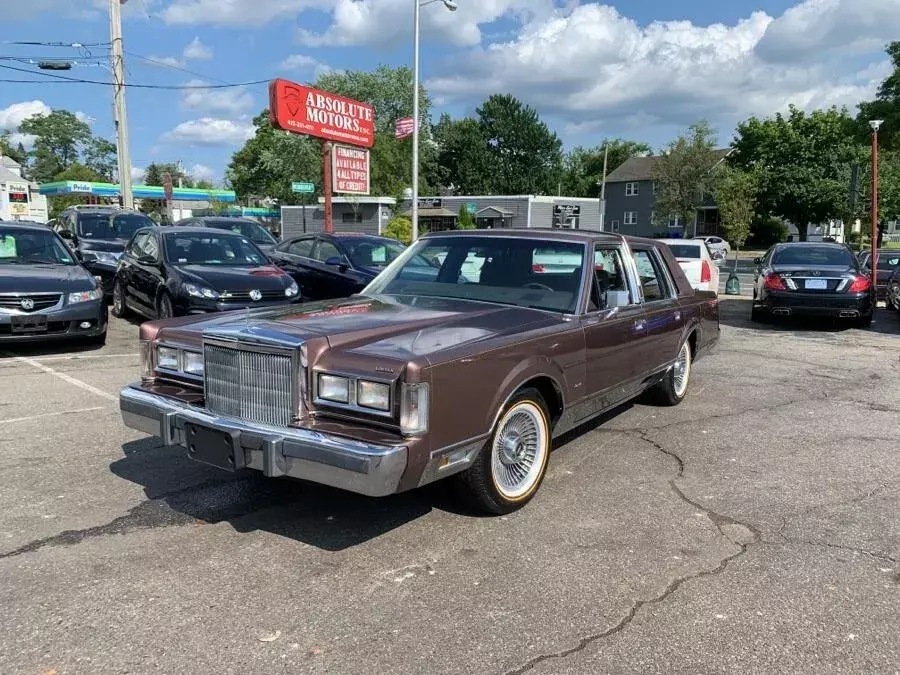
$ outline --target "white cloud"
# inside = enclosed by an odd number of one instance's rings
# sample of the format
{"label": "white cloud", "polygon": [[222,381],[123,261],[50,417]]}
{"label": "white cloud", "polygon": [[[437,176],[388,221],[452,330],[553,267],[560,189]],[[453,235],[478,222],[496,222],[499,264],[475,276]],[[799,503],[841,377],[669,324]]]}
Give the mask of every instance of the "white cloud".
{"label": "white cloud", "polygon": [[314,58],[303,54],[292,54],[285,58],[278,66],[279,70],[302,73],[311,73],[315,78],[328,73],[333,72],[332,68],[326,64],[321,62]]}
{"label": "white cloud", "polygon": [[183,61],[171,56],[159,57],[161,56],[151,56],[146,59],[153,65],[157,65],[167,67],[181,68],[185,65]]}
{"label": "white cloud", "polygon": [[9,141],[14,147],[20,144],[27,150],[33,149],[35,141],[38,139],[34,134],[25,134],[16,132],[11,134],[10,133]]}
{"label": "white cloud", "polygon": [[[254,107],[253,96],[243,88],[226,88],[222,89],[182,89],[181,105],[183,109],[199,111],[208,114],[223,114],[230,115],[248,110]],[[209,84],[202,80],[191,80],[184,86],[195,87],[201,87]]]}
{"label": "white cloud", "polygon": [[47,115],[51,112],[51,108],[41,100],[32,100],[12,104],[0,110],[0,129],[13,131],[17,129],[24,120],[35,115]]}
{"label": "white cloud", "polygon": [[92,125],[97,119],[85,113],[80,111],[76,111],[75,114],[76,119],[86,124]]}
{"label": "white cloud", "polygon": [[161,16],[167,24],[208,24],[250,26],[261,26],[277,18],[293,19],[301,12],[307,9],[326,9],[332,4],[332,0],[174,0],[162,11]]}
{"label": "white cloud", "polygon": [[202,164],[198,163],[189,168],[187,173],[196,180],[202,180],[215,181],[216,177],[216,173],[214,169]]}
{"label": "white cloud", "polygon": [[183,54],[185,60],[208,60],[213,58],[213,50],[200,41],[199,37],[195,37],[192,42],[187,45],[184,49]]}
{"label": "white cloud", "polygon": [[131,178],[134,183],[139,183],[144,180],[145,174],[145,169],[139,168],[132,165],[131,170]]}
{"label": "white cloud", "polygon": [[180,142],[195,145],[213,146],[218,145],[238,145],[246,141],[254,135],[255,129],[251,122],[235,121],[210,117],[204,117],[199,119],[183,122],[170,131],[163,134],[163,140],[171,142]]}
{"label": "white cloud", "polygon": [[[331,0],[330,7],[332,23],[323,33],[317,33],[302,29],[298,31],[298,40],[306,46],[394,46],[399,41],[408,40],[412,30],[412,3],[407,0]],[[421,15],[421,27],[431,41],[437,40],[461,46],[472,46],[482,43],[483,36],[480,26],[508,16],[522,22],[534,22],[551,16],[556,3],[552,0],[482,0],[475,2],[462,0],[455,12],[449,12],[439,3],[423,8]]]}
{"label": "white cloud", "polygon": [[[663,124],[684,125],[703,118],[727,126],[750,114],[770,114],[794,103],[802,107],[854,103],[873,93],[878,81],[871,71],[857,74],[836,58],[809,63],[771,63],[756,53],[763,39],[780,20],[759,11],[732,25],[697,26],[687,21],[655,22],[642,26],[610,6],[585,4],[557,10],[551,18],[527,19],[514,39],[468,50],[465,56],[454,58],[449,75],[435,77],[426,83],[433,95],[445,100],[477,101],[495,92],[511,92],[535,107],[570,124],[569,131],[602,131],[613,120],[617,128]],[[890,2],[896,7],[898,0],[827,0],[828,4],[854,3],[861,9]]]}

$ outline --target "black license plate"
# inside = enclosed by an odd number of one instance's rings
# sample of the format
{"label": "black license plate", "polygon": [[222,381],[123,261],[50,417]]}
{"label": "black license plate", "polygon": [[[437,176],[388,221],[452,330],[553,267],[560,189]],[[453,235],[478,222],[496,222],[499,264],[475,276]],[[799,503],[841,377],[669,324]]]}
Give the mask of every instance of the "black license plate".
{"label": "black license plate", "polygon": [[47,316],[39,314],[37,315],[13,315],[10,317],[11,327],[11,332],[19,334],[26,333],[41,333],[46,332],[48,328],[47,323]]}
{"label": "black license plate", "polygon": [[239,434],[227,432],[190,423],[185,423],[185,430],[188,456],[192,459],[228,471],[237,471],[246,467],[245,454],[239,443]]}

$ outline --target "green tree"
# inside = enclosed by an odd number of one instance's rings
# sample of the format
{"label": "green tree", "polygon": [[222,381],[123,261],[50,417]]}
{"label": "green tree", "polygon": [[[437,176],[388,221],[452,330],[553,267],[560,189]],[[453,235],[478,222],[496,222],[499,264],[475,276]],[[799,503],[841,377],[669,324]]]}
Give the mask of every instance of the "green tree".
{"label": "green tree", "polygon": [[396,216],[388,222],[383,231],[383,236],[397,240],[407,245],[411,243],[412,229],[412,222],[408,217],[402,216]]}
{"label": "green tree", "polygon": [[299,204],[303,196],[292,192],[291,182],[301,180],[312,181],[316,186],[317,192],[321,194],[322,178],[322,154],[321,145],[317,140],[274,129],[269,122],[268,109],[252,120],[256,130],[253,138],[249,139],[242,149],[236,152],[226,170],[226,180],[240,199],[258,199],[268,197],[276,199],[283,205]]}
{"label": "green tree", "polygon": [[872,133],[869,123],[872,120],[883,120],[884,124],[879,132],[880,145],[886,149],[900,151],[900,41],[894,41],[889,44],[886,50],[894,69],[881,84],[874,100],[859,103],[856,121],[857,135],[862,142],[868,142]]}
{"label": "green tree", "polygon": [[180,178],[182,182],[182,187],[190,188],[195,186],[193,179],[182,169],[178,163],[158,163],[154,162],[149,165],[146,170],[144,175],[143,184],[150,186],[155,186],[159,187],[164,185],[164,175],[167,171],[171,176],[174,187],[178,187]]}
{"label": "green tree", "polygon": [[686,229],[695,223],[697,209],[706,202],[712,190],[714,182],[713,170],[720,159],[716,149],[716,133],[706,121],[701,121],[689,127],[688,131],[671,142],[655,164],[654,177],[658,182],[658,190],[655,205],[656,211],[665,218],[678,217]]}
{"label": "green tree", "polygon": [[491,193],[492,187],[491,157],[488,151],[488,146],[478,121],[471,118],[453,119],[445,113],[434,128],[434,138],[437,145],[437,164],[440,170],[436,181],[449,192],[460,194],[478,195]]}
{"label": "green tree", "polygon": [[482,137],[487,145],[487,153],[490,158],[491,182],[492,192],[496,194],[552,194],[557,191],[562,172],[563,157],[561,140],[540,118],[535,110],[510,95],[492,95],[476,110]]}
{"label": "green tree", "polygon": [[807,225],[820,223],[846,215],[851,171],[853,164],[859,161],[860,149],[854,138],[855,123],[846,110],[834,107],[809,113],[792,106],[787,116],[780,114],[764,119],[751,118],[738,126],[733,146],[735,150],[732,161],[736,167],[754,171],[759,177],[759,206],[762,213],[781,217],[797,227],[801,241],[807,238]]}
{"label": "green tree", "polygon": [[82,154],[84,165],[88,167],[105,182],[112,182],[117,171],[118,165],[117,150],[116,145],[104,138],[94,136],[84,143]]}
{"label": "green tree", "polygon": [[563,193],[568,196],[599,198],[601,191],[604,163],[604,152],[608,146],[607,167],[607,174],[612,172],[630,158],[638,156],[647,156],[652,154],[652,148],[646,143],[617,138],[605,139],[600,145],[590,148],[577,146],[565,155],[562,185]]}
{"label": "green tree", "polygon": [[6,156],[23,165],[27,162],[28,154],[21,142],[14,146],[11,140],[11,133],[8,131],[2,131],[0,134],[0,156]]}
{"label": "green tree", "polygon": [[474,219],[465,204],[460,206],[458,216],[457,225],[458,229],[467,230],[476,229],[476,224]]}
{"label": "green tree", "polygon": [[19,127],[18,132],[35,136],[34,148],[29,154],[31,160],[30,177],[37,182],[49,182],[53,177],[66,170],[79,161],[82,149],[91,142],[92,134],[89,126],[67,110],[57,109],[46,115],[35,115],[23,121]]}
{"label": "green tree", "polygon": [[758,189],[757,177],[750,172],[724,165],[715,172],[714,196],[719,210],[720,219],[726,238],[734,244],[736,252],[735,259],[735,270],[737,263],[737,253],[745,244],[751,232],[751,226],[756,215],[756,204]]}
{"label": "green tree", "polygon": [[900,220],[900,151],[884,152],[879,157],[879,220]]}

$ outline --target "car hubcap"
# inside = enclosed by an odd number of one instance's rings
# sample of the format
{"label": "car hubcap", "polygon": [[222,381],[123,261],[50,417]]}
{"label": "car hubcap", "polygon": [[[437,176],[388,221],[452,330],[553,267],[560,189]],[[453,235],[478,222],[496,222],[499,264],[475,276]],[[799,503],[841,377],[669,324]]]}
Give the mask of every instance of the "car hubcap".
{"label": "car hubcap", "polygon": [[492,451],[492,470],[496,486],[499,492],[508,499],[517,499],[531,492],[541,475],[546,458],[547,448],[547,431],[543,413],[533,402],[522,402],[508,411],[501,420],[494,441]]}
{"label": "car hubcap", "polygon": [[690,359],[690,347],[686,342],[679,353],[674,365],[674,387],[676,395],[680,398],[685,392],[689,381],[691,364]]}

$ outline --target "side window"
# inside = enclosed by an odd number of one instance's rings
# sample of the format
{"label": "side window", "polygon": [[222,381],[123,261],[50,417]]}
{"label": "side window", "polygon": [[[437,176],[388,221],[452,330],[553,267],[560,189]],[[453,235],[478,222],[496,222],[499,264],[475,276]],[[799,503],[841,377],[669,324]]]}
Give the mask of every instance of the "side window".
{"label": "side window", "polygon": [[643,294],[644,302],[648,303],[667,299],[670,295],[670,290],[667,281],[667,277],[656,257],[647,250],[635,250],[633,255],[639,276]]}
{"label": "side window", "polygon": [[288,254],[300,256],[308,258],[312,257],[312,249],[316,239],[310,238],[296,241],[290,244],[286,251]]}
{"label": "side window", "polygon": [[334,257],[343,257],[340,251],[332,242],[325,240],[319,240],[312,258],[323,263]]}
{"label": "side window", "polygon": [[159,259],[159,243],[156,236],[149,232],[143,244],[143,249],[144,255],[151,257],[157,262]]}
{"label": "side window", "polygon": [[141,257],[145,240],[149,234],[145,232],[136,234],[129,246],[127,252],[128,255],[136,259]]}
{"label": "side window", "polygon": [[592,292],[589,309],[594,310],[625,306],[631,304],[635,304],[635,300],[629,289],[621,252],[618,248],[597,246],[594,251],[593,269],[595,282],[592,286]]}

